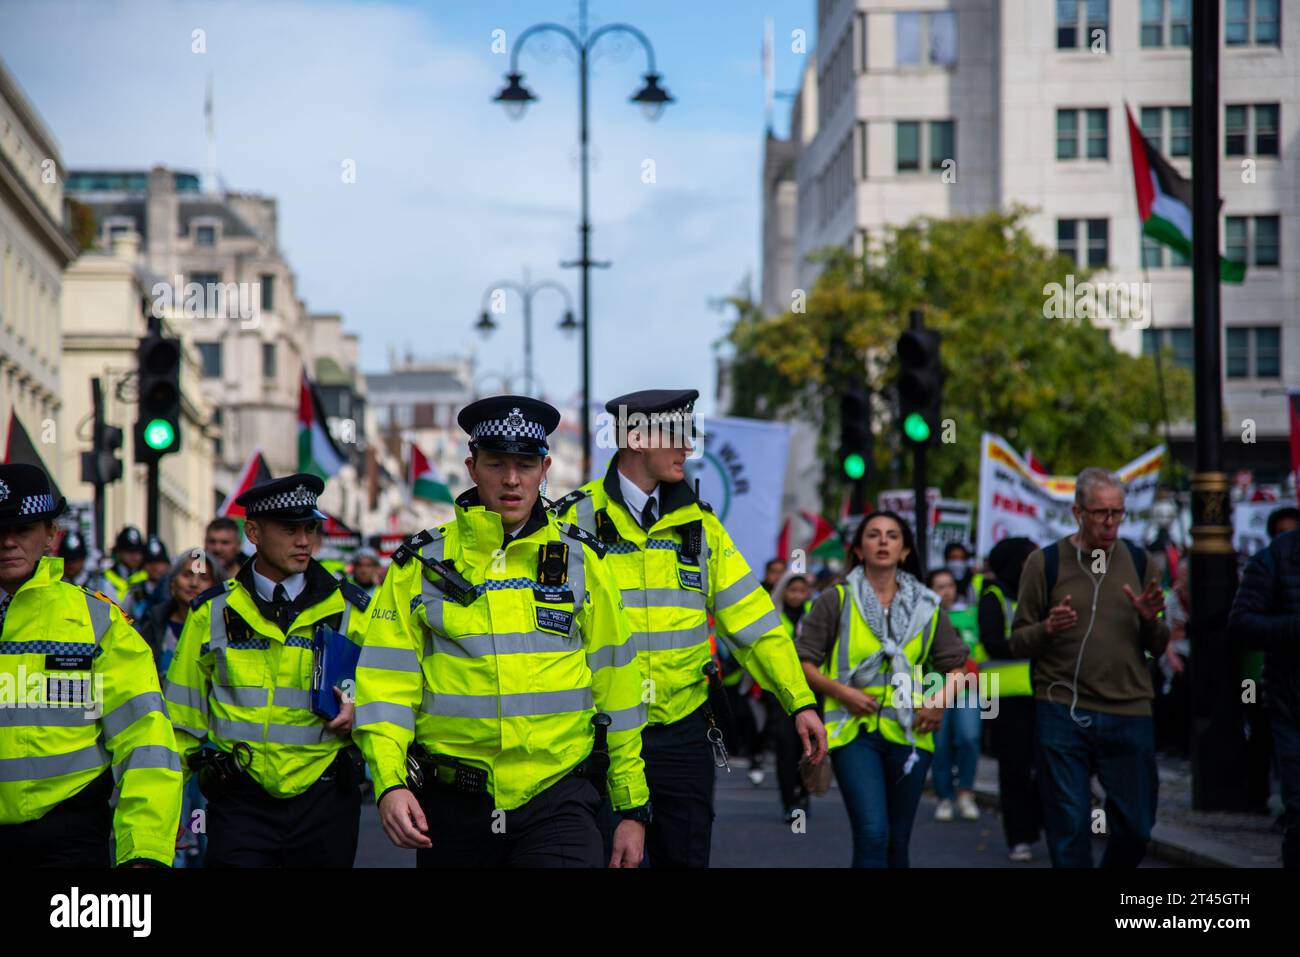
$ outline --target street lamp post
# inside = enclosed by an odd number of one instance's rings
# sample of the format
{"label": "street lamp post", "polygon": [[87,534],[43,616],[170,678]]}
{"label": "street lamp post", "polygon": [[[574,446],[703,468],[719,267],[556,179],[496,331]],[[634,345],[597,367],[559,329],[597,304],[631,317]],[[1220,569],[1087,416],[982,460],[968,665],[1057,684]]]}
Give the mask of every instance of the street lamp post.
{"label": "street lamp post", "polygon": [[653,49],[648,39],[639,29],[625,23],[610,23],[588,33],[587,0],[579,0],[579,27],[577,33],[559,24],[546,22],[531,26],[520,34],[512,48],[506,86],[493,98],[505,107],[512,119],[521,118],[529,103],[538,98],[522,84],[523,76],[518,67],[519,54],[530,38],[545,33],[560,34],[574,47],[579,63],[580,226],[580,257],[577,261],[563,264],[566,268],[577,267],[581,269],[582,402],[583,478],[589,478],[591,470],[590,414],[591,402],[590,375],[590,271],[593,266],[606,267],[610,264],[591,260],[589,204],[589,66],[591,52],[603,37],[618,33],[629,35],[640,43],[646,54],[647,70],[644,76],[645,85],[629,99],[639,104],[648,119],[657,119],[672,98],[659,84],[661,77],[656,71]]}
{"label": "street lamp post", "polygon": [[507,279],[493,283],[484,292],[481,312],[476,327],[484,336],[495,330],[498,324],[493,320],[490,299],[500,290],[510,290],[518,294],[523,303],[525,361],[524,368],[525,388],[529,395],[535,395],[536,382],[533,374],[532,303],[535,295],[544,290],[557,290],[564,299],[566,312],[558,328],[565,331],[572,330],[576,324],[573,317],[572,303],[568,289],[557,281],[549,280],[530,281],[529,272],[525,268],[521,284]]}

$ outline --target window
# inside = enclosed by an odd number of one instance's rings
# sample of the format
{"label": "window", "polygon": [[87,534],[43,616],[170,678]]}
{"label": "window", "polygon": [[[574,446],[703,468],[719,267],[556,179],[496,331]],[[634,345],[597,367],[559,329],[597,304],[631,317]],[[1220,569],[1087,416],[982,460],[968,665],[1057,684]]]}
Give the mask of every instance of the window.
{"label": "window", "polygon": [[[1108,109],[1058,109],[1057,114],[1057,160],[1077,159],[1080,155],[1080,143],[1085,142],[1086,159],[1108,159]],[[1078,125],[1082,119],[1086,128],[1081,132]]]}
{"label": "window", "polygon": [[206,292],[209,286],[222,283],[220,273],[214,272],[192,272],[189,277],[189,282],[197,284]]}
{"label": "window", "polygon": [[1140,44],[1143,48],[1176,47],[1188,47],[1190,43],[1190,0],[1142,0]]}
{"label": "window", "polygon": [[260,277],[260,306],[261,310],[269,311],[274,308],[274,280],[275,278],[273,274],[262,274]]}
{"label": "window", "polygon": [[1108,0],[1056,0],[1056,45],[1058,49],[1091,49],[1095,42],[1102,51],[1107,50],[1108,19],[1109,5]]}
{"label": "window", "polygon": [[1227,46],[1280,46],[1280,5],[1278,0],[1226,0],[1224,7],[1224,41]]}
{"label": "window", "polygon": [[1228,216],[1225,222],[1225,257],[1232,261],[1267,267],[1277,267],[1280,262],[1280,216],[1256,216],[1252,217]]}
{"label": "window", "polygon": [[1163,155],[1178,157],[1191,156],[1190,107],[1143,107],[1140,112],[1140,126],[1144,137]]}
{"label": "window", "polygon": [[203,378],[220,378],[222,374],[222,342],[200,342],[198,346],[202,367]]}
{"label": "window", "polygon": [[224,431],[223,426],[223,409],[217,408],[213,412],[211,424],[215,433],[213,448],[215,457],[218,461],[222,460]]}
{"label": "window", "polygon": [[1149,237],[1144,235],[1142,242],[1142,263],[1145,268],[1185,268],[1190,266],[1190,261],[1180,253]]}
{"label": "window", "polygon": [[1108,264],[1108,219],[1077,220],[1073,219],[1059,219],[1057,226],[1057,246],[1058,252],[1081,266],[1105,268]]}
{"label": "window", "polygon": [[868,179],[868,152],[867,123],[864,121],[857,121],[858,132],[859,154],[859,179],[864,180]]}
{"label": "window", "polygon": [[955,160],[955,139],[954,122],[950,120],[943,121],[932,121],[928,124],[930,165],[931,170],[942,171],[946,160]]}
{"label": "window", "polygon": [[1257,379],[1280,378],[1280,327],[1236,327],[1226,329],[1226,360],[1225,367],[1226,377],[1230,379],[1257,378]]}
{"label": "window", "polygon": [[262,361],[263,377],[269,379],[275,377],[277,373],[276,368],[276,347],[274,343],[262,343]]}
{"label": "window", "polygon": [[216,242],[216,227],[213,225],[200,225],[195,228],[195,244],[201,246],[214,246]]}
{"label": "window", "polygon": [[1165,329],[1142,329],[1142,351],[1144,355],[1153,355],[1159,350],[1172,349],[1174,364],[1190,369],[1194,366],[1193,336],[1191,327]]}
{"label": "window", "polygon": [[1280,111],[1280,104],[1259,104],[1255,105],[1230,105],[1225,107],[1225,156],[1278,156]]}
{"label": "window", "polygon": [[897,66],[916,66],[925,65],[951,67],[957,62],[956,14],[950,11],[925,12],[899,12],[895,14],[896,53],[895,60]]}
{"label": "window", "polygon": [[897,172],[916,171],[920,170],[920,123],[909,121],[898,121],[897,126]]}

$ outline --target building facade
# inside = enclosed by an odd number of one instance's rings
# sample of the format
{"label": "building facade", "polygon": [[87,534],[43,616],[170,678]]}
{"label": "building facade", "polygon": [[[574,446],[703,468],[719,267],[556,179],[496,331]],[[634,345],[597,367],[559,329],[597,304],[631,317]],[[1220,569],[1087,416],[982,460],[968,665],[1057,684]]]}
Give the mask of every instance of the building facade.
{"label": "building facade", "polygon": [[0,60],[0,431],[9,427],[11,412],[22,424],[57,482],[63,479],[54,445],[60,442],[59,418],[61,409],[60,332],[62,273],[78,252],[63,226],[63,173],[57,144],[19,85]]}
{"label": "building facade", "polygon": [[[1191,273],[1186,263],[1140,235],[1128,139],[1126,110],[1183,176],[1190,177],[1190,4],[1184,1],[1014,0],[817,0],[818,51],[792,109],[789,141],[769,141],[770,166],[796,146],[796,236],[792,249],[764,241],[764,306],[788,308],[790,292],[766,278],[793,275],[796,288],[810,288],[818,268],[805,258],[816,249],[837,244],[860,252],[883,225],[902,224],[919,215],[947,217],[1025,205],[1033,209],[1028,226],[1041,243],[1072,256],[1106,282],[1151,283],[1146,317],[1111,328],[1115,345],[1134,353],[1171,345],[1176,362],[1191,366]],[[1254,468],[1258,481],[1278,481],[1289,469],[1286,387],[1300,384],[1300,189],[1300,73],[1296,69],[1300,19],[1280,17],[1276,0],[1244,0],[1223,5],[1220,134],[1221,241],[1226,255],[1248,263],[1246,282],[1222,287],[1226,468]],[[1191,459],[1191,425],[1175,423],[1172,451],[1185,462]],[[765,216],[781,217],[779,206],[765,201]]]}

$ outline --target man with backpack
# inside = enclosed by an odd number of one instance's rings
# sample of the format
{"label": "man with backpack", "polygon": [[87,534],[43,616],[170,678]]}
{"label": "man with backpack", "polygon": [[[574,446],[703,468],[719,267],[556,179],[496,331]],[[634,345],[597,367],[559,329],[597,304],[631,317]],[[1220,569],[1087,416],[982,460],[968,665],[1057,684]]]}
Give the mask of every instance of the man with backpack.
{"label": "man with backpack", "polygon": [[[1092,867],[1091,838],[1096,833],[1108,837],[1102,867],[1135,867],[1143,859],[1156,814],[1157,780],[1152,713],[1153,688],[1144,653],[1159,656],[1169,641],[1158,569],[1141,547],[1119,538],[1118,531],[1125,514],[1125,488],[1118,476],[1099,468],[1087,468],[1077,478],[1073,510],[1079,530],[1033,553],[1024,565],[1009,645],[1014,657],[1033,659],[1033,683],[1038,733],[1036,758],[1050,858],[1055,867]],[[1107,796],[1103,810],[1092,812],[1090,779],[1094,769]]]}

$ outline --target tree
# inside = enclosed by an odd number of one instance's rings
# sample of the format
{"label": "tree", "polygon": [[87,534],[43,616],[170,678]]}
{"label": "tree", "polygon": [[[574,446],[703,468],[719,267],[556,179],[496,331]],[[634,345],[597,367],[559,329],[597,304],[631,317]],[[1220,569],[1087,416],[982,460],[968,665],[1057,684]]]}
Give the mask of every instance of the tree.
{"label": "tree", "polygon": [[[1091,464],[1116,467],[1160,441],[1161,398],[1153,359],[1117,350],[1105,325],[1084,314],[1062,319],[1048,304],[1052,283],[1085,282],[1092,274],[1034,241],[1024,224],[1030,210],[1018,206],[1010,211],[950,219],[919,218],[904,226],[889,227],[861,258],[837,248],[816,254],[823,267],[803,311],[767,317],[747,299],[732,300],[741,313],[725,339],[734,348],[732,414],[765,417],[797,415],[819,424],[818,454],[823,466],[822,497],[829,513],[844,487],[834,461],[839,396],[850,378],[865,373],[875,391],[878,441],[869,486],[873,493],[909,477],[910,455],[900,462],[897,429],[892,418],[895,345],[913,307],[924,308],[927,326],[940,331],[944,386],[943,416],[951,442],[934,446],[928,459],[931,483],[960,498],[977,497],[980,433],[990,431],[1034,452],[1058,472],[1071,473]],[[1167,412],[1175,422],[1191,413],[1191,374],[1166,362],[1164,381]]]}

